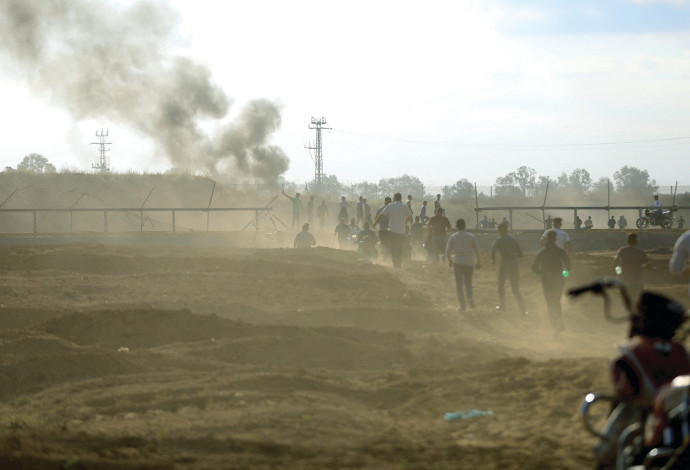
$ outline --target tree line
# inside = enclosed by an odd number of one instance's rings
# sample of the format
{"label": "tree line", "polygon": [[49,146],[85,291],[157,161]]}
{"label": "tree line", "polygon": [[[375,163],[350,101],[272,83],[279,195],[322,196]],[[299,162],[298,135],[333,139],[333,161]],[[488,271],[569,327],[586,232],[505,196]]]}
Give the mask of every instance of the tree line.
{"label": "tree line", "polygon": [[[614,172],[612,180],[603,176],[595,181],[586,169],[578,168],[568,174],[563,172],[554,179],[544,175],[538,175],[535,169],[525,166],[521,166],[515,170],[497,178],[490,194],[481,191],[478,196],[534,197],[544,194],[548,184],[549,191],[564,192],[574,196],[597,196],[613,189],[617,194],[628,195],[650,196],[658,191],[659,187],[646,170],[627,165]],[[433,195],[427,194],[425,186],[419,178],[406,174],[397,177],[383,178],[376,182],[365,181],[352,184],[341,183],[335,175],[325,175],[319,186],[315,180],[306,183],[304,191],[324,197],[338,198],[342,195],[361,196],[372,199],[377,199],[400,192],[418,199]],[[25,156],[16,168],[6,167],[5,172],[20,171],[39,173],[55,173],[57,168],[43,156],[35,152]],[[465,177],[450,185],[443,186],[440,191],[445,200],[460,200],[475,197],[475,184]],[[298,184],[284,180],[279,181],[283,187],[299,191]]]}
{"label": "tree line", "polygon": [[[522,166],[507,174],[497,178],[492,188],[493,194],[487,194],[482,191],[477,196],[535,197],[544,194],[548,184],[549,191],[565,192],[573,196],[594,196],[612,191],[622,194],[647,196],[657,192],[659,187],[646,170],[627,165],[614,172],[612,180],[603,176],[595,181],[586,169],[575,169],[569,174],[564,172],[554,179],[544,175],[538,175],[535,169],[526,166]],[[337,197],[341,195],[360,196],[375,199],[398,192],[411,195],[416,199],[434,195],[427,194],[425,186],[419,178],[405,174],[398,177],[384,178],[375,183],[366,181],[347,185],[338,181],[336,175],[326,175],[319,187],[314,179],[305,185],[305,191],[327,197]],[[465,177],[450,185],[446,185],[441,188],[442,197],[447,200],[459,200],[475,197],[475,184]],[[283,185],[297,187],[297,184],[285,181]]]}

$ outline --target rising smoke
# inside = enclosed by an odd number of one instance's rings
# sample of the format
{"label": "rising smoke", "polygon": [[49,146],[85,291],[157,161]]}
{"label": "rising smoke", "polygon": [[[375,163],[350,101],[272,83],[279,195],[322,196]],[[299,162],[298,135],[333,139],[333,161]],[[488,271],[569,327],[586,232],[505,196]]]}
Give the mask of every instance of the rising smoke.
{"label": "rising smoke", "polygon": [[[151,138],[175,167],[206,171],[213,174],[223,171],[233,172],[238,179],[256,178],[272,184],[288,167],[288,158],[280,148],[268,144],[269,137],[281,124],[280,110],[269,100],[254,100],[243,109],[235,122],[225,122],[231,103],[224,91],[212,83],[208,68],[188,58],[171,55],[170,50],[178,39],[179,15],[162,1],[140,0],[122,7],[103,0],[1,0],[0,5],[0,52],[6,55],[32,88],[47,95],[51,101],[66,108],[76,120],[104,118],[129,126]],[[200,125],[210,120],[217,123],[219,130],[209,134]]]}

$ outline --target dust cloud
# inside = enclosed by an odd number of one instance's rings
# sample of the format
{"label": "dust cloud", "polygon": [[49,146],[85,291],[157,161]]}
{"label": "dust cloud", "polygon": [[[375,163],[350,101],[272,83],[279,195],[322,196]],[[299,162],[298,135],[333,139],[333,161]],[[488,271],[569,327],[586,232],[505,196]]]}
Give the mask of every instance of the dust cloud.
{"label": "dust cloud", "polygon": [[[259,98],[248,103],[234,122],[226,122],[232,101],[223,90],[212,82],[210,69],[190,58],[174,55],[171,51],[181,40],[177,29],[180,19],[177,13],[165,2],[141,0],[124,5],[86,0],[8,0],[0,3],[0,54],[4,54],[31,88],[68,111],[75,120],[105,118],[125,125],[149,137],[175,167],[207,172],[213,175],[238,171],[237,178],[256,179],[270,185],[288,169],[289,159],[282,149],[269,144],[271,134],[281,126],[280,109],[274,102]],[[217,127],[214,131],[207,131],[209,121]]]}

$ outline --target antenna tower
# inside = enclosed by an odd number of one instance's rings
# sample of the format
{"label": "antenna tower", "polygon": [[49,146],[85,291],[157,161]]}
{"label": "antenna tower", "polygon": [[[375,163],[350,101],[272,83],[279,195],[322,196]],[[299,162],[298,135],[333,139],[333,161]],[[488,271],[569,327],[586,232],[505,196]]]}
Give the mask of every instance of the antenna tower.
{"label": "antenna tower", "polygon": [[306,146],[305,148],[312,150],[315,150],[315,155],[313,158],[315,165],[315,175],[314,180],[316,188],[315,187],[316,192],[320,192],[323,184],[324,175],[323,170],[322,142],[321,133],[322,129],[330,130],[332,128],[324,127],[326,124],[326,120],[323,116],[320,120],[312,117],[308,129],[316,129],[316,141],[315,146]]}
{"label": "antenna tower", "polygon": [[107,154],[110,150],[110,148],[106,148],[106,145],[111,145],[113,142],[106,142],[106,137],[108,137],[109,129],[104,132],[101,128],[101,131],[95,133],[99,141],[91,143],[93,145],[98,145],[99,157],[99,162],[92,164],[92,169],[102,172],[110,172],[110,160]]}

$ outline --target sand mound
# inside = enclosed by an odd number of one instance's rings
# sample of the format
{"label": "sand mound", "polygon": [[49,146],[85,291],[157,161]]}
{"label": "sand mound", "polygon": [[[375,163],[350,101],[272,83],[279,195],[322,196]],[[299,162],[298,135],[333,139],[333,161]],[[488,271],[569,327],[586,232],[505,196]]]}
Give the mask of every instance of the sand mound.
{"label": "sand mound", "polygon": [[[520,318],[508,292],[509,312],[495,312],[495,270],[489,265],[475,273],[476,309],[462,316],[457,312],[452,275],[448,267],[414,260],[400,272],[362,260],[356,253],[323,248],[302,252],[295,250],[210,250],[63,245],[59,247],[3,248],[0,265],[4,283],[0,291],[0,468],[344,468],[414,468],[577,469],[591,465],[591,439],[581,428],[575,411],[586,391],[608,387],[607,362],[624,334],[624,327],[603,321],[600,299],[586,298],[564,303],[567,332],[554,340],[544,313],[542,292],[527,269],[529,253],[523,261],[523,293],[531,315]],[[609,273],[612,252],[583,253],[576,258],[569,282],[580,283]],[[677,297],[683,295],[684,285],[670,283],[660,269],[667,261],[662,253],[652,257],[660,275],[649,278],[651,287]],[[471,409],[490,410],[493,414],[466,420],[444,421],[445,412]]]}

